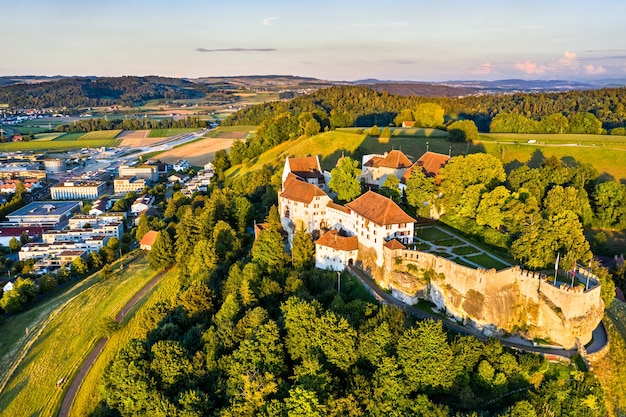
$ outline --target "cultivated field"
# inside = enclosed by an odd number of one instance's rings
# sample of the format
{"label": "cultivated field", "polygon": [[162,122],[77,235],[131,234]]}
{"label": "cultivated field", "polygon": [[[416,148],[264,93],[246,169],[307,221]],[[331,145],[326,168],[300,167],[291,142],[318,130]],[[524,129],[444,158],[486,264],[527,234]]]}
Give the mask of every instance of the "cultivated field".
{"label": "cultivated field", "polygon": [[194,132],[201,129],[195,128],[173,128],[171,129],[151,129],[147,137],[152,138],[160,138],[169,137],[185,133],[189,133]]}
{"label": "cultivated field", "polygon": [[51,151],[62,151],[74,149],[80,149],[89,147],[93,148],[104,147],[118,147],[121,141],[116,139],[97,139],[85,140],[73,138],[65,139],[59,137],[52,140],[46,141],[14,142],[0,144],[0,151],[36,151],[40,152]]}
{"label": "cultivated field", "polygon": [[96,140],[115,139],[123,130],[104,130],[102,131],[95,131],[89,132],[85,134],[80,139],[87,140]]}
{"label": "cultivated field", "polygon": [[[62,378],[71,378],[74,374],[92,347],[103,334],[101,327],[104,320],[113,318],[132,297],[138,291],[155,276],[156,272],[148,268],[146,256],[141,255],[139,259],[129,265],[120,273],[115,273],[112,278],[102,282],[92,277],[96,282],[90,287],[81,292],[53,313],[53,317],[33,343],[0,396],[0,416],[50,416],[56,414],[65,391],[69,387],[67,383],[60,387],[56,387],[56,383]],[[3,327],[10,326],[9,320]]]}
{"label": "cultivated field", "polygon": [[234,141],[234,139],[216,139],[208,138],[192,142],[165,152],[159,154],[157,159],[163,162],[169,163],[173,163],[180,159],[187,159],[192,166],[202,166],[208,162],[213,160],[214,153],[223,149],[229,149]]}
{"label": "cultivated field", "polygon": [[148,136],[150,130],[125,130],[120,133],[116,138],[121,140],[120,146],[125,147],[135,148],[140,147],[146,147],[154,145],[163,142],[164,138],[161,137],[157,138],[153,138]]}

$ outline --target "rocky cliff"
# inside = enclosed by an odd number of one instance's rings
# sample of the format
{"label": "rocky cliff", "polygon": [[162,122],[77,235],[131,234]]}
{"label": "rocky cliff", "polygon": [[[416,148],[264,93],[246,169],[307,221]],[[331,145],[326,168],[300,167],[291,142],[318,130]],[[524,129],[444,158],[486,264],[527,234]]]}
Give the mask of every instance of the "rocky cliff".
{"label": "rocky cliff", "polygon": [[386,258],[385,269],[376,271],[375,277],[381,286],[394,289],[406,302],[417,302],[419,298],[429,300],[448,315],[489,335],[517,334],[529,340],[537,339],[568,348],[574,347],[577,337],[583,345],[591,340],[592,332],[599,324],[603,316],[604,306],[600,296],[600,285],[593,279],[589,290],[579,287],[571,288],[565,285],[558,287],[541,275],[514,267],[500,271],[469,268],[431,254],[412,251],[403,251]]}

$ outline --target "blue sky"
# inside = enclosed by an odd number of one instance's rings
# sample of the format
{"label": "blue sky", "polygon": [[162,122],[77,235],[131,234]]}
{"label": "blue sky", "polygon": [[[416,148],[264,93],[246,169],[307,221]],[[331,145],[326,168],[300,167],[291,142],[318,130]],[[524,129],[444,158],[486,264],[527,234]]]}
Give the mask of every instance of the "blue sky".
{"label": "blue sky", "polygon": [[569,1],[551,0],[518,2],[487,0],[461,1],[456,0],[375,2],[371,1],[311,0],[306,2],[271,0],[267,1],[111,0],[104,2],[65,0],[0,0],[0,75],[157,75],[190,77],[240,75],[287,74],[337,80],[379,79],[437,81],[461,79],[493,80],[507,78],[581,80],[626,77],[626,0]]}

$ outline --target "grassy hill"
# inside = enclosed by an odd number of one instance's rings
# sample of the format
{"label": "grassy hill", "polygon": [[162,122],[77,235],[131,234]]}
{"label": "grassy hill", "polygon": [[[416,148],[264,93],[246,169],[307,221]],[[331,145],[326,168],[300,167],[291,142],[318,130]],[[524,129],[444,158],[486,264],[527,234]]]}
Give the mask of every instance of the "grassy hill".
{"label": "grassy hill", "polygon": [[227,172],[228,177],[259,169],[265,164],[281,165],[286,156],[319,155],[321,164],[324,169],[330,170],[342,154],[353,157],[371,153],[382,153],[394,149],[400,149],[415,162],[426,150],[454,156],[469,153],[484,152],[500,158],[504,164],[512,169],[522,163],[527,163],[531,166],[537,166],[545,159],[555,156],[565,162],[590,163],[603,177],[617,180],[626,179],[626,137],[598,135],[576,135],[570,134],[554,135],[502,134],[481,135],[481,140],[468,144],[447,141],[447,132],[435,129],[404,128],[391,128],[391,138],[384,139],[367,135],[367,129],[357,128],[348,128],[323,133],[310,137],[303,137],[283,143],[265,152],[247,164],[233,167]]}
{"label": "grassy hill", "polygon": [[319,155],[322,168],[328,170],[332,169],[342,154],[353,157],[371,153],[381,153],[394,149],[400,149],[415,160],[423,154],[428,146],[430,151],[448,153],[450,146],[454,146],[465,149],[465,145],[453,144],[447,141],[447,133],[437,129],[406,129],[403,137],[392,131],[392,138],[381,138],[370,136],[364,133],[363,129],[342,129],[323,133],[310,137],[303,137],[283,143],[265,152],[253,160],[246,166],[240,165],[232,167],[227,173],[228,177],[259,169],[266,164],[282,164],[286,156],[296,156]]}

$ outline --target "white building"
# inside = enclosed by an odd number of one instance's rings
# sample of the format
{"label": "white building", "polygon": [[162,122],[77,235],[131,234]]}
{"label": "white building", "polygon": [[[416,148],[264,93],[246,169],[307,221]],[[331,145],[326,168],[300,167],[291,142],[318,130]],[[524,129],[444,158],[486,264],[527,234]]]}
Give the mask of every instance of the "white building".
{"label": "white building", "polygon": [[117,194],[125,194],[129,192],[142,192],[147,185],[146,180],[142,178],[138,178],[134,176],[126,176],[114,179],[114,192]]}
{"label": "white building", "polygon": [[57,185],[50,188],[51,196],[52,200],[66,200],[70,199],[89,200],[94,200],[104,194],[106,186],[105,182],[101,181],[68,181],[61,185]]}
{"label": "white building", "polygon": [[317,186],[299,179],[289,171],[279,194],[279,211],[282,227],[287,231],[290,243],[296,230],[303,228],[314,235],[321,235],[320,251],[316,253],[316,264],[325,265],[332,269],[338,268],[338,262],[342,262],[344,266],[349,264],[350,259],[354,260],[356,255],[350,249],[341,254],[337,252],[339,238],[335,237],[324,238],[326,232],[332,229],[342,230],[347,237],[356,237],[358,244],[375,250],[377,265],[382,266],[384,262],[383,246],[388,240],[395,239],[403,243],[412,243],[414,235],[414,219],[408,215],[391,199],[371,191],[367,192],[344,206],[334,203],[326,193]]}
{"label": "white building", "polygon": [[131,206],[131,213],[136,215],[149,209],[152,205],[154,201],[154,196],[150,195],[143,195],[138,197]]}
{"label": "white building", "polygon": [[185,159],[183,159],[176,161],[173,165],[173,170],[177,172],[181,172],[187,170],[191,168],[189,161]]}
{"label": "white building", "polygon": [[315,267],[322,269],[329,269],[335,271],[342,271],[346,265],[352,265],[356,262],[358,254],[358,236],[353,236],[349,237],[343,236],[336,230],[330,230],[315,242]]}
{"label": "white building", "polygon": [[318,156],[308,156],[310,157],[286,158],[282,176],[282,183],[284,184],[290,173],[300,180],[317,186],[326,191],[328,191],[326,181],[322,170],[320,164]]}
{"label": "white building", "polygon": [[378,154],[374,154],[364,155],[362,159],[362,171],[361,178],[367,185],[380,188],[390,175],[395,175],[398,179],[402,178],[406,171],[412,164],[405,154],[398,150],[393,150],[382,155]]}
{"label": "white building", "polygon": [[157,165],[149,165],[133,166],[123,165],[118,168],[118,173],[119,177],[133,177],[150,181],[158,181]]}

